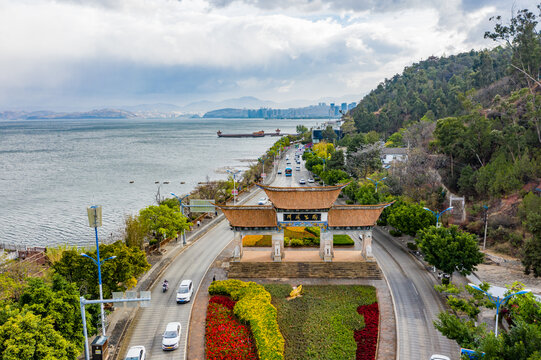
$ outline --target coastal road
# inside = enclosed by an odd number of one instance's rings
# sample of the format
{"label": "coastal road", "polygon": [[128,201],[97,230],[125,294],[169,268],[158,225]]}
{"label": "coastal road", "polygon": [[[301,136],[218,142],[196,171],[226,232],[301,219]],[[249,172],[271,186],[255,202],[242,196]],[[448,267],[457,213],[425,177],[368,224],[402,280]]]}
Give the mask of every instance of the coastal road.
{"label": "coastal road", "polygon": [[445,309],[444,304],[434,289],[436,282],[433,276],[429,274],[427,270],[407,253],[388,233],[376,228],[373,232],[373,253],[386,277],[392,293],[395,306],[397,325],[398,354],[396,359],[407,360],[429,359],[432,354],[439,354],[446,355],[453,359],[458,359],[459,348],[456,343],[442,336],[433,325],[433,320],[437,319],[437,314]]}
{"label": "coastal road", "polygon": [[[194,242],[177,257],[162,274],[161,279],[168,279],[170,286],[166,293],[162,293],[161,280],[152,289],[152,300],[149,307],[139,309],[130,329],[129,347],[137,345],[144,345],[147,351],[147,357],[154,360],[169,359],[185,359],[189,320],[192,307],[192,303],[176,304],[176,291],[181,281],[185,279],[193,280],[194,287],[194,296],[207,270],[214,260],[230,242],[234,238],[227,221],[223,220],[218,223],[207,233]],[[178,349],[166,352],[161,349],[162,335],[168,322],[180,322],[182,327],[181,341]],[[272,184],[276,186],[298,186],[298,179],[306,175],[306,170],[302,170],[287,179],[284,174],[276,176]],[[263,190],[256,190],[243,204],[256,205],[258,199],[265,196]],[[285,169],[285,156],[278,161],[277,168]],[[290,159],[294,159],[294,149],[288,152]]]}

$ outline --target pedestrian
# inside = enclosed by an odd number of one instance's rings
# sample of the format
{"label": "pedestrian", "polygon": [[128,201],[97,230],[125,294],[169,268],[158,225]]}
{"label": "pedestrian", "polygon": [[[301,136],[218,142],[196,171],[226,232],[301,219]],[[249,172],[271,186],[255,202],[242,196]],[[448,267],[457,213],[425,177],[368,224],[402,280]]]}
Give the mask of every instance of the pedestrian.
{"label": "pedestrian", "polygon": [[215,216],[218,216],[218,214],[216,210],[215,212]]}
{"label": "pedestrian", "polygon": [[197,222],[197,226],[200,227],[200,222],[199,219]]}
{"label": "pedestrian", "polygon": [[213,282],[217,280],[216,279],[215,275],[213,275],[213,281],[212,279]]}

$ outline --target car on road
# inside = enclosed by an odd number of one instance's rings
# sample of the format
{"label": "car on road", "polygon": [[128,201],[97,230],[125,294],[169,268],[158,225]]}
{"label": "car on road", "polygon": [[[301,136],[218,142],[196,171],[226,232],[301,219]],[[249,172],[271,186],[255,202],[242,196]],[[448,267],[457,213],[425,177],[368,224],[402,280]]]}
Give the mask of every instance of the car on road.
{"label": "car on road", "polygon": [[306,182],[304,178],[302,178],[299,180],[299,184],[306,184]]}
{"label": "car on road", "polygon": [[278,175],[282,174],[282,170],[280,169],[278,169],[277,174],[280,174]]}
{"label": "car on road", "polygon": [[435,354],[430,357],[430,360],[450,360],[450,358],[449,357],[444,355]]}
{"label": "car on road", "polygon": [[296,166],[296,171],[300,171],[300,166]]}
{"label": "car on road", "polygon": [[183,280],[180,285],[177,291],[176,298],[176,300],[177,304],[189,302],[193,293],[193,284],[192,280]]}
{"label": "car on road", "polygon": [[263,205],[267,204],[267,198],[263,197],[258,200],[258,205]]}
{"label": "car on road", "polygon": [[288,161],[287,160],[286,165],[291,165],[291,163],[292,162]]}
{"label": "car on road", "polygon": [[128,351],[126,356],[124,360],[145,360],[146,358],[146,350],[144,346],[132,346]]}
{"label": "car on road", "polygon": [[308,183],[314,183],[314,179],[313,178],[309,178],[308,181]]}
{"label": "car on road", "polygon": [[180,339],[181,331],[181,326],[180,322],[171,322],[167,324],[166,329],[163,335],[162,340],[162,350],[174,350],[178,348]]}

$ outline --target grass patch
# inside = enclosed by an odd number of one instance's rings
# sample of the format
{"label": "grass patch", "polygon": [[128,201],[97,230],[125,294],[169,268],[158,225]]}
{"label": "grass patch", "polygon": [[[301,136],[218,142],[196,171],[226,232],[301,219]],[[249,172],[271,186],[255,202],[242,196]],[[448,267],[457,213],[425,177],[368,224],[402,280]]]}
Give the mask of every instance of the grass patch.
{"label": "grass patch", "polygon": [[286,284],[269,284],[263,286],[272,295],[272,304],[278,309],[278,324],[286,343],[284,356],[286,360],[291,359],[321,359],[330,360],[355,359],[357,347],[354,336],[354,331],[364,329],[364,318],[357,313],[357,308],[361,305],[368,305],[377,301],[375,287],[357,285],[321,286],[303,285],[303,296],[290,301],[285,300],[293,288]]}
{"label": "grass patch", "polygon": [[333,237],[333,245],[338,246],[352,246],[354,245],[354,241],[349,235],[345,234],[334,234]]}
{"label": "grass patch", "polygon": [[272,235],[247,235],[243,237],[242,242],[244,247],[271,247],[272,245]]}

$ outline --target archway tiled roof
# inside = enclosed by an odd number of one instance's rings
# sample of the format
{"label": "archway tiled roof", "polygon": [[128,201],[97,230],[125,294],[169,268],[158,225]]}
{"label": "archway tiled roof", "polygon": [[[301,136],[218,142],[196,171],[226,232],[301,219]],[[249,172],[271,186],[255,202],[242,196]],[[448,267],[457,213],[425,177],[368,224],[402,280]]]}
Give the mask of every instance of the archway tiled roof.
{"label": "archway tiled roof", "polygon": [[316,209],[326,209],[330,208],[336,200],[341,191],[347,184],[333,186],[313,187],[275,187],[258,184],[259,187],[263,189],[275,208],[280,209],[292,210],[297,209],[309,210]]}

